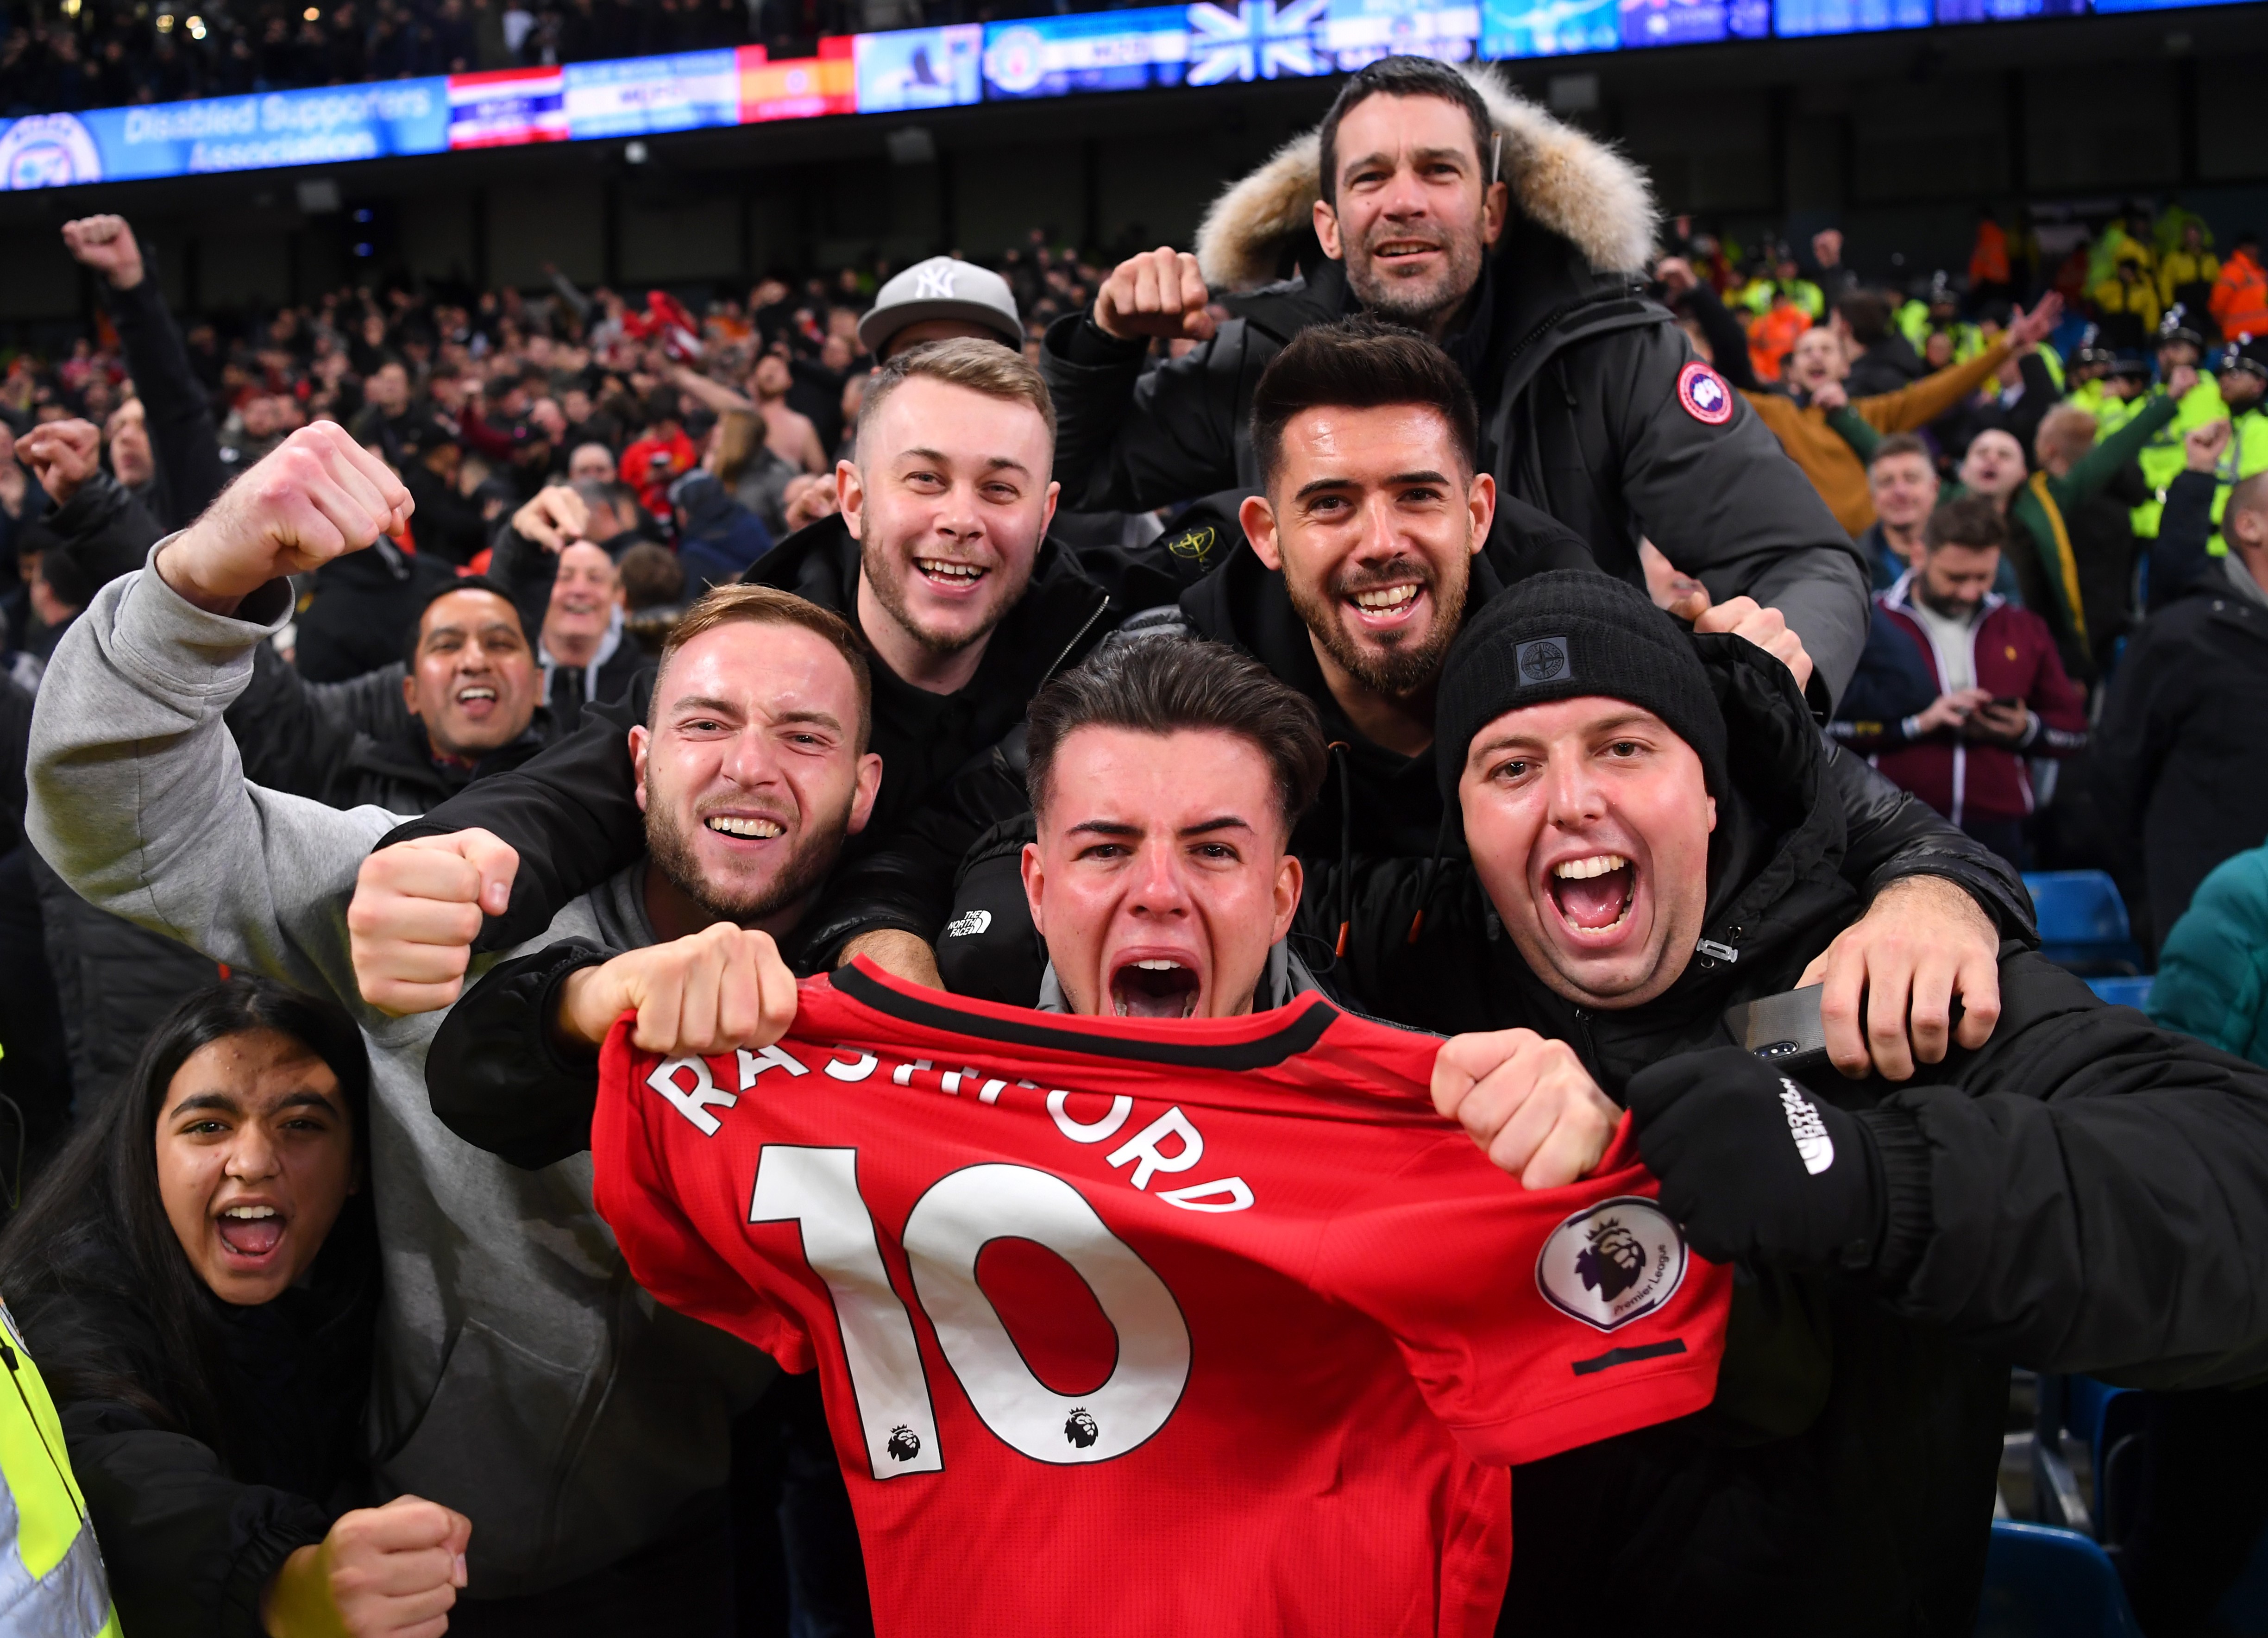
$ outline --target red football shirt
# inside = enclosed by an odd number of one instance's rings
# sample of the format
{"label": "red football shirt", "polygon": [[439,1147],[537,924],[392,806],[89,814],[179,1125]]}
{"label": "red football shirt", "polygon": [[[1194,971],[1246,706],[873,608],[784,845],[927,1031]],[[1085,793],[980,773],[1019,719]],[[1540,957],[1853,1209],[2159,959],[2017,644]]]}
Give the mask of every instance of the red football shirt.
{"label": "red football shirt", "polygon": [[1511,1560],[1509,1465],[1702,1408],[1712,1397],[1729,1287],[1727,1271],[1690,1256],[1624,1129],[1596,1176],[1568,1189],[1526,1192],[1432,1111],[1427,1089],[1438,1039],[1357,1019],[1314,995],[1247,1018],[1169,1024],[1062,1017],[902,988],[862,965],[804,984],[792,1035],[767,1051],[666,1061],[632,1049],[626,1021],[606,1041],[593,1139],[596,1200],[637,1279],[661,1301],[764,1348],[790,1371],[821,1370],[829,1423],[858,1515],[878,1631],[1063,1638],[1190,1633],[1482,1638],[1492,1630]]}

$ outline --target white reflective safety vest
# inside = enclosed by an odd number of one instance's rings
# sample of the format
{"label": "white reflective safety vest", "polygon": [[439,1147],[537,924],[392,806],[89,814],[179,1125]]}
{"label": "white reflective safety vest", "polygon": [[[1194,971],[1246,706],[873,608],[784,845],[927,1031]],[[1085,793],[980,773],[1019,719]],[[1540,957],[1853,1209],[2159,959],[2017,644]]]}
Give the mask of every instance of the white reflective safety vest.
{"label": "white reflective safety vest", "polygon": [[0,1372],[8,1381],[0,1390],[0,1638],[120,1638],[99,1546],[79,1489],[70,1470],[57,1414],[5,1304],[0,1304]]}

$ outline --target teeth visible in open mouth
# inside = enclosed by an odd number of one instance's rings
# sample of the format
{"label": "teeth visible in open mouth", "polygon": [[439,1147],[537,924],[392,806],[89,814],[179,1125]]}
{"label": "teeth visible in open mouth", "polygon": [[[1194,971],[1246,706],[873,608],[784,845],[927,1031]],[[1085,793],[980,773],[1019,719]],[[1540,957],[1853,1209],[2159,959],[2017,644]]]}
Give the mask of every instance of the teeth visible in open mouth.
{"label": "teeth visible in open mouth", "polygon": [[1139,970],[1153,972],[1168,972],[1182,970],[1182,964],[1167,959],[1144,959],[1132,964]]}
{"label": "teeth visible in open mouth", "polygon": [[1606,854],[1581,859],[1565,861],[1554,867],[1553,873],[1557,878],[1582,879],[1605,875],[1626,867],[1629,862],[1623,856]]}
{"label": "teeth visible in open mouth", "polygon": [[1173,959],[1153,958],[1134,960],[1120,970],[1111,985],[1112,1010],[1118,1017],[1185,1019],[1194,1015],[1202,988],[1202,980],[1193,969]]}
{"label": "teeth visible in open mouth", "polygon": [[1355,594],[1354,599],[1358,606],[1366,610],[1383,612],[1397,610],[1413,602],[1421,589],[1415,585],[1400,585],[1360,591]]}
{"label": "teeth visible in open mouth", "polygon": [[460,703],[479,700],[493,701],[498,697],[496,689],[483,687],[477,687],[461,690],[457,696]]}
{"label": "teeth visible in open mouth", "polygon": [[234,1206],[224,1209],[222,1216],[232,1219],[255,1220],[271,1218],[278,1215],[273,1207],[261,1205]]}
{"label": "teeth visible in open mouth", "polygon": [[973,584],[988,572],[983,566],[951,560],[923,559],[917,558],[915,564],[923,573],[933,578],[951,583]]}
{"label": "teeth visible in open mouth", "polygon": [[718,833],[748,839],[773,839],[784,834],[784,826],[769,819],[733,816],[712,816],[705,821],[707,827]]}

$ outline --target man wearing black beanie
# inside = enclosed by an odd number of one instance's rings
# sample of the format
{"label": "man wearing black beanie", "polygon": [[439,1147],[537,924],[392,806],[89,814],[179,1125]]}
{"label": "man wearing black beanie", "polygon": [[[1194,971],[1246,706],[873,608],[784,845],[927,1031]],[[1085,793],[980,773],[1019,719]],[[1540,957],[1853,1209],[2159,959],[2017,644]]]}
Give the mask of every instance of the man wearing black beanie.
{"label": "man wearing black beanie", "polygon": [[2010,1363],[2169,1388],[2228,1385],[2268,1370],[2268,1330],[2247,1248],[2268,1240],[2268,1075],[2096,1000],[2080,981],[2011,944],[2000,956],[1998,1028],[1964,1020],[1942,1059],[1902,1083],[1752,1055],[1734,1042],[1726,1010],[1797,988],[1859,912],[1858,892],[1842,879],[1843,819],[1821,776],[1826,748],[1786,670],[1741,639],[1690,634],[1633,591],[1599,577],[1549,574],[1508,587],[1469,620],[1444,664],[1436,698],[1447,823],[1471,859],[1432,867],[1411,890],[1423,914],[1416,940],[1350,951],[1358,983],[1383,977],[1393,1016],[1454,1035],[1435,1069],[1435,1102],[1528,1187],[1567,1183],[1597,1158],[1600,1123],[1565,1118],[1593,1098],[1627,1108],[1668,1209],[1701,1256],[1745,1268],[1712,1410],[1515,1471],[1515,1559],[1506,1631],[1586,1631],[1610,1587],[1616,1629],[1750,1634],[1941,1634],[1973,1625],[1993,1507]]}

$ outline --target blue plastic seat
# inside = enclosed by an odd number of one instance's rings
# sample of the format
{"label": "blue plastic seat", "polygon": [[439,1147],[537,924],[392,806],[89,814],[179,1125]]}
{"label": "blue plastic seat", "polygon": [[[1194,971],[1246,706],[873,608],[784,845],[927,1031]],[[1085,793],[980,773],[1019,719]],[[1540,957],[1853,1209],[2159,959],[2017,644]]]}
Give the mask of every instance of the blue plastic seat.
{"label": "blue plastic seat", "polygon": [[1992,1524],[1984,1588],[1975,1631],[1977,1638],[2142,1638],[2115,1568],[2098,1544],[2076,1531],[1998,1519]]}
{"label": "blue plastic seat", "polygon": [[2023,878],[2034,901],[2043,956],[2058,965],[2083,973],[2134,975],[2139,973],[2139,951],[2133,943],[2128,914],[2116,885],[2105,872],[2095,870],[2028,873]]}
{"label": "blue plastic seat", "polygon": [[2146,1008],[2154,981],[2150,977],[2110,976],[2092,978],[2087,981],[2090,988],[2101,998],[2110,1004],[2132,1007],[2139,1010]]}

